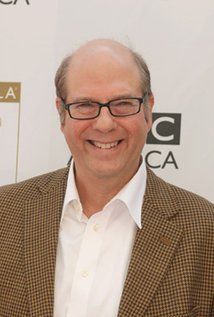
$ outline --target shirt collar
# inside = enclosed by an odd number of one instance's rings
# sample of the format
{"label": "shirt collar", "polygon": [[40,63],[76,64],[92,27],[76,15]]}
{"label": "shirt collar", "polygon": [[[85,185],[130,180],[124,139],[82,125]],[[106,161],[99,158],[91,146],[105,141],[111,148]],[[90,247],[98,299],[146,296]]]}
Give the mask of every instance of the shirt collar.
{"label": "shirt collar", "polygon": [[132,178],[121,190],[109,203],[109,204],[114,201],[118,200],[124,203],[126,206],[131,216],[139,228],[142,229],[142,223],[141,219],[142,207],[146,186],[147,174],[146,168],[145,161],[143,160],[137,172]]}
{"label": "shirt collar", "polygon": [[70,166],[68,175],[67,184],[64,201],[63,208],[62,212],[61,219],[63,219],[65,210],[65,208],[70,202],[75,201],[81,205],[78,192],[76,187],[74,171],[74,162],[72,159]]}
{"label": "shirt collar", "polygon": [[[127,207],[128,211],[135,222],[140,229],[142,228],[141,215],[143,200],[145,192],[146,187],[147,173],[146,168],[145,161],[143,160],[136,174],[132,178],[121,190],[117,195],[113,197],[111,201],[107,205],[112,203],[117,200],[122,202]],[[72,160],[70,165],[67,183],[67,186],[65,194],[64,203],[61,218],[62,220],[64,216],[65,208],[70,202],[75,201],[79,204],[80,210],[82,210],[82,208],[78,193],[75,182],[74,169],[74,161]]]}

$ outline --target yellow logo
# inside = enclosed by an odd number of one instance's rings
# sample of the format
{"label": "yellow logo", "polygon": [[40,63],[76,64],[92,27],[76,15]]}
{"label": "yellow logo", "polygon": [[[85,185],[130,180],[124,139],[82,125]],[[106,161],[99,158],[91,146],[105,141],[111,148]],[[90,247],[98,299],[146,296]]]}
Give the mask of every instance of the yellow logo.
{"label": "yellow logo", "polygon": [[19,82],[0,82],[0,102],[15,103],[16,103],[20,102],[21,88],[21,83]]}

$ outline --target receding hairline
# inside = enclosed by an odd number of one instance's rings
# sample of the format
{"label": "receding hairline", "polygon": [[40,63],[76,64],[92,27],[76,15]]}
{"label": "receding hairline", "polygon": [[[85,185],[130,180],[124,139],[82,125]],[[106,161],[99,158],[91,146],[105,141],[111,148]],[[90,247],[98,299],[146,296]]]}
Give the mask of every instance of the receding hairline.
{"label": "receding hairline", "polygon": [[[130,57],[130,61],[133,61],[134,65],[136,65],[140,75],[142,83],[148,75],[149,85],[150,87],[150,76],[148,68],[144,60],[141,55],[137,53],[132,49],[117,41],[109,39],[95,39],[97,40],[92,40],[84,44],[77,49],[66,57],[62,62],[56,74],[55,83],[56,87],[61,87],[61,96],[57,88],[57,96],[61,98],[65,98],[66,94],[66,81],[68,70],[72,67],[72,63],[78,62],[78,57],[90,56],[92,54],[100,52],[105,52],[114,55],[118,57],[123,58],[123,53],[125,57]],[[151,91],[149,88],[148,95]]]}

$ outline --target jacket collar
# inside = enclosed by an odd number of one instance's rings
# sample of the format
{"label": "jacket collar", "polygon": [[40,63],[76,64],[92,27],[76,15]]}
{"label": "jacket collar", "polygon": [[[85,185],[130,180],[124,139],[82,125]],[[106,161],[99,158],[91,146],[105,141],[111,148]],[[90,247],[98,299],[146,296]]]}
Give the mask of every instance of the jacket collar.
{"label": "jacket collar", "polygon": [[[161,214],[167,219],[169,219],[173,217],[178,213],[180,209],[179,202],[176,197],[174,193],[174,186],[166,182],[162,179],[160,178],[156,175],[147,167],[147,175],[148,175],[146,187],[145,197],[145,201],[152,205],[155,210]],[[143,217],[143,212],[142,215]]]}

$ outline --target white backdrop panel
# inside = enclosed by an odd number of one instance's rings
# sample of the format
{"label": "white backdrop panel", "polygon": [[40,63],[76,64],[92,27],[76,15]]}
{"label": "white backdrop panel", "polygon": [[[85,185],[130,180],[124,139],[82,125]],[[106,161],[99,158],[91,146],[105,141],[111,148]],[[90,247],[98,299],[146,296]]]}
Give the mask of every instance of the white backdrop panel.
{"label": "white backdrop panel", "polygon": [[[54,104],[54,91],[53,80],[54,72],[60,61],[65,55],[86,41],[98,37],[109,37],[123,42],[141,53],[145,58],[151,70],[153,91],[155,96],[155,112],[166,113],[182,113],[180,145],[163,144],[147,145],[145,154],[155,150],[162,154],[150,156],[151,164],[156,165],[162,165],[169,151],[173,153],[178,169],[172,164],[166,164],[164,168],[155,169],[156,173],[173,183],[196,192],[213,201],[214,197],[213,191],[214,131],[213,118],[214,114],[212,86],[214,81],[214,38],[213,34],[214,26],[214,0],[199,1],[195,0],[137,0],[115,1],[111,0],[71,1],[60,0],[30,1],[30,5],[26,5],[25,1],[18,0],[16,5],[6,5],[0,4],[0,25],[1,29],[0,38],[2,49],[0,55],[0,82],[13,81],[22,82],[19,152],[18,181],[65,165],[69,156],[66,146],[60,131],[58,119]],[[7,152],[7,143],[2,141],[4,131],[0,132],[1,151]],[[7,181],[0,168],[0,183],[12,182],[9,173]],[[16,130],[8,125],[7,129],[11,130],[11,138]],[[0,161],[5,163],[6,157],[2,155]],[[11,161],[11,171],[13,166]]]}

